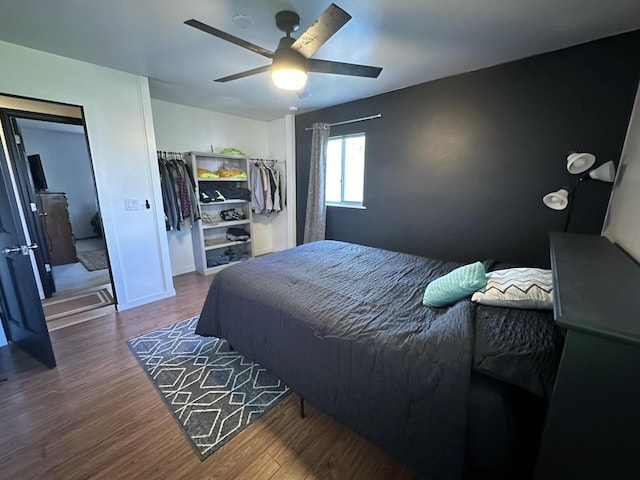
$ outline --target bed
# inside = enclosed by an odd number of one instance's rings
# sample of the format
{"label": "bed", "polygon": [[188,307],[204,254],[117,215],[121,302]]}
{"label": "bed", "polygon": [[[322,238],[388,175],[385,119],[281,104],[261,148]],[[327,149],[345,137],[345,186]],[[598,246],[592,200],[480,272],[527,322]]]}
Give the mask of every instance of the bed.
{"label": "bed", "polygon": [[[554,324],[551,312],[511,309],[479,305],[466,299],[444,308],[425,307],[421,300],[426,284],[456,268],[461,264],[335,241],[325,241],[308,244],[229,267],[216,276],[205,301],[196,332],[201,335],[225,338],[239,352],[273,371],[302,398],[433,480],[461,479],[468,472],[509,477],[535,459],[535,439],[557,369],[562,339]],[[487,271],[501,266],[492,261],[483,262]]]}

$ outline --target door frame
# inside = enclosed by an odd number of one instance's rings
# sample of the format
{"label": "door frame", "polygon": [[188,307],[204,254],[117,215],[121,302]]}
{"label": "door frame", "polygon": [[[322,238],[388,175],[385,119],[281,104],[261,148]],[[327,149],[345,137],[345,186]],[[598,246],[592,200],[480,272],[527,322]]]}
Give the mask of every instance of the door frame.
{"label": "door frame", "polygon": [[[33,213],[29,203],[33,202],[37,204],[32,181],[29,174],[26,157],[23,160],[14,136],[13,127],[11,119],[25,119],[82,126],[85,138],[93,183],[93,189],[100,218],[102,218],[100,200],[97,190],[94,165],[83,111],[82,107],[77,107],[82,113],[81,118],[49,113],[0,107],[0,122],[4,132],[14,174],[19,185],[19,199],[23,206],[25,216],[32,213],[27,220],[27,228],[31,236],[34,236],[47,245],[38,211]],[[43,276],[52,275],[48,270],[52,272],[51,260],[47,248],[46,255],[36,256],[38,270],[46,298],[50,297],[44,287]],[[107,258],[109,277],[112,288],[114,303],[117,304],[116,292],[113,286],[113,276],[110,264],[108,247],[105,239],[105,249]],[[44,103],[58,105],[57,103],[40,100],[34,100],[38,103]],[[45,263],[49,264],[48,269]]]}
{"label": "door frame", "polygon": [[[31,177],[23,138],[16,120],[23,118],[46,121],[49,116],[35,112],[26,112],[0,107],[0,123],[5,135],[5,139],[18,189],[18,198],[21,202],[31,239],[40,245],[39,249],[34,252],[40,280],[45,298],[50,298],[56,291],[48,245],[37,204],[36,192]],[[69,119],[65,117],[58,117],[65,120],[58,123],[82,125],[81,121],[77,119]],[[20,136],[19,144],[15,137]]]}

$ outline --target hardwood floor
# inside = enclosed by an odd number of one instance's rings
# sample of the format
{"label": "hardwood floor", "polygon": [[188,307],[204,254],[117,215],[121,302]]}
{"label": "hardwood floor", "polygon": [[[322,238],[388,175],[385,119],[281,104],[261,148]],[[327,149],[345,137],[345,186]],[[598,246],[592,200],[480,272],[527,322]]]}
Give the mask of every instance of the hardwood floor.
{"label": "hardwood floor", "polygon": [[58,330],[51,334],[58,365],[56,369],[48,370],[12,347],[0,348],[0,380],[7,378],[0,386],[0,478],[15,479],[219,479],[249,480],[318,479],[419,479],[414,472],[307,404],[305,420],[299,417],[297,396],[291,395],[203,462],[199,460],[157,392],[127,346],[126,340],[199,313],[212,278],[187,273],[175,278],[176,297]]}

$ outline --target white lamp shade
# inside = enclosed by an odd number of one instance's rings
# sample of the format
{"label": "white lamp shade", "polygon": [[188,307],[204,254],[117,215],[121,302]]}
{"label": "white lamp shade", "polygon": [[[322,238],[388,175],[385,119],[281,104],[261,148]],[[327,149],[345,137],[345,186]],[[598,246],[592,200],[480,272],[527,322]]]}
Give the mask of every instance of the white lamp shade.
{"label": "white lamp shade", "polygon": [[579,174],[584,172],[588,170],[595,164],[596,158],[593,154],[587,153],[571,153],[567,158],[567,170],[572,174]]}
{"label": "white lamp shade", "polygon": [[564,210],[568,206],[569,200],[569,194],[568,190],[564,189],[560,189],[560,190],[546,194],[543,198],[543,203],[548,207],[554,210]]}
{"label": "white lamp shade", "polygon": [[293,68],[282,68],[276,69],[275,67],[272,71],[272,79],[275,85],[280,89],[296,91],[302,89],[306,83],[307,79],[307,75],[305,71]]}
{"label": "white lamp shade", "polygon": [[614,181],[615,177],[615,167],[612,160],[601,165],[590,172],[589,171],[589,176],[593,179],[601,181],[610,183]]}

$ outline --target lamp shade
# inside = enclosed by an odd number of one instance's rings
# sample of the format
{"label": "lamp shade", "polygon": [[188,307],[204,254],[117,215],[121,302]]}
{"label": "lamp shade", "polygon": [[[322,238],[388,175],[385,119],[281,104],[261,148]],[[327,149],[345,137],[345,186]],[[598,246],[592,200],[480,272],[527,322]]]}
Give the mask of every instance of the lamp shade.
{"label": "lamp shade", "polygon": [[281,89],[294,91],[302,89],[306,83],[307,79],[306,57],[290,46],[294,43],[294,39],[288,36],[281,39],[278,48],[274,53],[271,71],[272,80],[277,87]]}
{"label": "lamp shade", "polygon": [[589,172],[589,176],[593,179],[601,181],[610,183],[614,181],[615,177],[615,167],[612,161],[609,161],[596,168]]}
{"label": "lamp shade", "polygon": [[294,91],[302,89],[306,83],[307,75],[305,71],[300,70],[293,68],[272,69],[272,80],[277,87],[284,90],[290,90]]}
{"label": "lamp shade", "polygon": [[560,189],[560,190],[546,194],[543,198],[543,203],[548,207],[554,210],[564,210],[568,206],[569,202],[569,191],[565,189]]}
{"label": "lamp shade", "polygon": [[596,158],[593,154],[587,153],[571,153],[567,158],[567,170],[572,174],[579,174],[585,172],[595,164]]}

